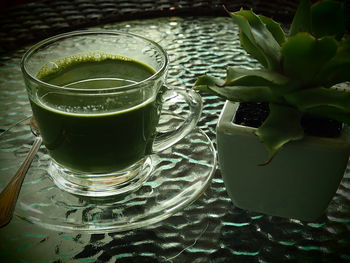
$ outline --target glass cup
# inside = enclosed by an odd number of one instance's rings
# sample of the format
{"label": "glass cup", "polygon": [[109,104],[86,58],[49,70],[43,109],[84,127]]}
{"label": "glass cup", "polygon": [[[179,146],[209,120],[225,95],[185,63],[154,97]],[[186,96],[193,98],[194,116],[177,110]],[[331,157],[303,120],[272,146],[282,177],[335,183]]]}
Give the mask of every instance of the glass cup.
{"label": "glass cup", "polygon": [[[21,66],[33,114],[39,128],[45,146],[51,159],[48,172],[57,186],[64,190],[78,195],[91,196],[107,196],[127,193],[138,189],[152,173],[155,160],[151,156],[168,148],[186,136],[196,125],[201,113],[202,106],[201,97],[191,90],[170,88],[164,85],[169,61],[165,50],[158,44],[141,36],[113,31],[77,31],[58,35],[42,41],[30,48],[22,59]],[[171,106],[186,105],[187,116],[178,124],[179,118],[176,112],[171,112]],[[163,124],[158,123],[161,118]]]}

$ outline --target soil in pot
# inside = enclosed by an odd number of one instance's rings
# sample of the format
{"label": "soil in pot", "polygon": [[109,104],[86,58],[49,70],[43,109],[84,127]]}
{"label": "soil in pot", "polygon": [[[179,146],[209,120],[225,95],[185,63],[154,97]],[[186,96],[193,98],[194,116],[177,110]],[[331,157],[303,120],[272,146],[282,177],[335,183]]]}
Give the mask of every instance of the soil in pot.
{"label": "soil in pot", "polygon": [[[261,125],[267,117],[269,113],[269,108],[268,103],[258,102],[241,102],[236,114],[235,119],[232,121],[236,124],[257,128],[261,126]],[[306,135],[333,138],[335,138],[339,136],[343,126],[340,122],[330,119],[319,117],[312,116],[305,114],[302,119],[301,124],[304,129]]]}

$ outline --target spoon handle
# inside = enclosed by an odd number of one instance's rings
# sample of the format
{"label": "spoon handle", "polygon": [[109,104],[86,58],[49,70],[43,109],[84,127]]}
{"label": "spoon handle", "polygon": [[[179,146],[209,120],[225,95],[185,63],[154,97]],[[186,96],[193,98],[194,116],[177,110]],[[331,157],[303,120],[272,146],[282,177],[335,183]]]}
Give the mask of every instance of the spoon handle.
{"label": "spoon handle", "polygon": [[7,185],[0,194],[0,228],[3,227],[9,223],[12,217],[14,209],[16,205],[17,200],[23,181],[28,170],[36,153],[40,147],[42,140],[41,136],[37,136],[31,148],[22,164],[16,173]]}

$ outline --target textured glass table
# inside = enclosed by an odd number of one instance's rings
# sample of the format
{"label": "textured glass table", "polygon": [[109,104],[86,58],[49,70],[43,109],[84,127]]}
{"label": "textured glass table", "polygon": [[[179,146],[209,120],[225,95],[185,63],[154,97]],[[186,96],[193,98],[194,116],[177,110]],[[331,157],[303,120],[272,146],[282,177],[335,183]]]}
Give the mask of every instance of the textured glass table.
{"label": "textured glass table", "polygon": [[[82,230],[52,230],[34,223],[17,211],[11,223],[0,231],[0,262],[46,263],[53,262],[216,262],[350,262],[350,172],[348,168],[337,194],[324,215],[318,221],[309,223],[257,214],[234,207],[227,195],[218,169],[210,180],[208,188],[190,203],[185,205],[169,217],[156,223],[134,229],[122,231],[96,231],[92,233]],[[167,83],[169,86],[191,87],[198,76],[208,72],[220,76],[224,75],[226,66],[241,65],[248,67],[257,67],[256,61],[248,57],[239,45],[237,28],[228,17],[199,16],[169,17],[123,21],[96,25],[87,28],[103,28],[131,32],[143,35],[156,41],[167,49],[171,61]],[[20,60],[28,45],[6,52],[0,58],[0,128],[5,130],[31,115],[30,107],[27,98],[19,66]],[[198,127],[215,143],[215,125],[224,102],[216,97],[203,94],[204,108]],[[3,159],[0,168],[0,189],[5,180],[1,180],[1,175],[10,167],[5,167]],[[80,208],[82,213],[87,212],[90,206]],[[25,181],[24,187],[30,187],[31,182]],[[12,169],[19,165],[19,161],[13,163]],[[23,153],[19,152],[18,157],[22,159]],[[21,199],[26,202],[26,198]]]}

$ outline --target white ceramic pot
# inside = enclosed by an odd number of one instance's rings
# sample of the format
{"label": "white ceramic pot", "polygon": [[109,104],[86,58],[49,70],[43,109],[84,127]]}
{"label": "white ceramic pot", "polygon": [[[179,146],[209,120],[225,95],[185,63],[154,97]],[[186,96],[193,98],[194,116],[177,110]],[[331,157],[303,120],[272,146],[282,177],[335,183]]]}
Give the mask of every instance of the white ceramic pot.
{"label": "white ceramic pot", "polygon": [[240,208],[272,215],[308,221],[313,221],[322,215],[336,192],[348,163],[350,151],[350,130],[348,126],[344,128],[339,138],[325,138],[306,136],[303,140],[290,142],[280,151],[267,166],[258,166],[267,160],[267,152],[255,134],[256,128],[237,125],[232,122],[239,104],[227,101],[220,116],[217,128],[217,139],[219,163],[224,182],[228,193],[234,204]]}

